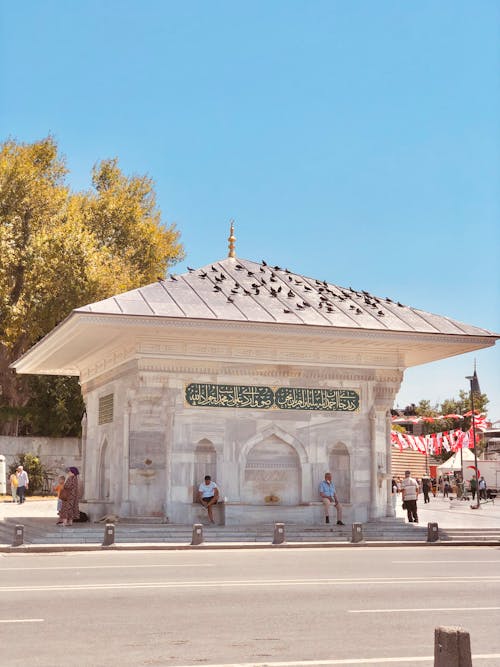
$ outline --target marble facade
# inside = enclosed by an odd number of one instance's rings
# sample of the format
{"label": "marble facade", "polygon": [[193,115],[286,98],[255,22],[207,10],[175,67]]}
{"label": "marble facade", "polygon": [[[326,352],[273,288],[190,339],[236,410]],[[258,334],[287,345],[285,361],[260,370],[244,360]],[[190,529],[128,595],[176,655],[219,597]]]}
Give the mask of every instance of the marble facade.
{"label": "marble facade", "polygon": [[[85,437],[85,497],[92,517],[111,513],[126,516],[157,517],[176,523],[188,523],[199,518],[200,507],[193,503],[198,485],[207,473],[217,482],[225,499],[223,520],[226,524],[255,523],[284,519],[307,522],[322,521],[317,487],[327,470],[331,470],[347,521],[364,521],[389,513],[387,472],[390,468],[390,408],[401,383],[401,373],[375,370],[334,369],[306,366],[220,363],[205,369],[184,362],[184,366],[159,358],[135,361],[121,376],[81,383],[88,415]],[[360,396],[360,409],[352,413],[293,410],[267,410],[215,407],[193,407],[185,401],[185,389],[192,381],[222,384],[270,385],[283,387],[346,388],[355,390]],[[113,416],[111,421],[99,424],[99,400],[104,396],[113,396]]]}
{"label": "marble facade", "polygon": [[393,515],[389,474],[391,469],[390,412],[406,368],[493,345],[499,335],[363,292],[328,284],[283,269],[236,258],[231,254],[224,260],[73,311],[67,319],[12,365],[19,373],[79,375],[87,415],[82,440],[86,511],[94,520],[109,515],[147,518],[185,524],[205,518],[201,506],[195,503],[197,487],[207,473],[219,484],[225,501],[217,508],[218,521],[229,525],[266,523],[280,521],[309,524],[324,522],[317,486],[330,469],[344,508],[344,522],[363,522]]}

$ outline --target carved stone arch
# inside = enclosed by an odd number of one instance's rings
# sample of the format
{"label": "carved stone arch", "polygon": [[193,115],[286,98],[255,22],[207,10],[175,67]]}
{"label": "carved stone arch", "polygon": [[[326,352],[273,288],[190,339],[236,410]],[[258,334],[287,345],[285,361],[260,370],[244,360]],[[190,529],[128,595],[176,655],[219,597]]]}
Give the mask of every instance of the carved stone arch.
{"label": "carved stone arch", "polygon": [[109,447],[107,437],[104,438],[101,444],[99,456],[98,483],[98,490],[99,498],[105,500],[110,500],[110,458]]}
{"label": "carved stone arch", "polygon": [[339,441],[329,448],[328,461],[329,469],[332,474],[332,478],[335,485],[338,498],[340,502],[347,503],[351,503],[351,473],[350,454],[348,448],[344,443]]}
{"label": "carved stone arch", "polygon": [[194,503],[198,500],[198,488],[200,484],[204,479],[205,475],[210,475],[213,481],[217,481],[217,456],[215,447],[212,441],[204,437],[196,444],[194,452],[193,479],[193,490],[192,494]]}
{"label": "carved stone arch", "polygon": [[241,446],[239,454],[239,460],[240,470],[244,465],[248,456],[249,451],[258,444],[270,437],[275,436],[295,449],[301,465],[309,462],[308,456],[305,448],[297,438],[283,429],[273,424],[271,424],[248,440]]}
{"label": "carved stone arch", "polygon": [[262,505],[270,503],[285,505],[295,505],[300,503],[302,499],[302,464],[307,462],[306,452],[297,439],[276,426],[272,426],[265,429],[244,444],[240,453],[240,479],[241,501],[251,505]]}

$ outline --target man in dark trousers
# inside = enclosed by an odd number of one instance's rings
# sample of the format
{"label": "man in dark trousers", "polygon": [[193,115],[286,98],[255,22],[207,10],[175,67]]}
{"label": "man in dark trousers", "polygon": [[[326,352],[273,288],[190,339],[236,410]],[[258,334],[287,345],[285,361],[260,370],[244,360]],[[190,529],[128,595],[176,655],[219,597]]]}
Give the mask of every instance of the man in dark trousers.
{"label": "man in dark trousers", "polygon": [[422,481],[422,489],[424,497],[424,504],[430,502],[429,493],[429,492],[431,488],[430,480],[427,478],[423,478]]}
{"label": "man in dark trousers", "polygon": [[408,521],[418,523],[417,507],[417,503],[419,488],[417,481],[411,477],[411,470],[405,470],[405,477],[402,482],[402,498],[407,511]]}

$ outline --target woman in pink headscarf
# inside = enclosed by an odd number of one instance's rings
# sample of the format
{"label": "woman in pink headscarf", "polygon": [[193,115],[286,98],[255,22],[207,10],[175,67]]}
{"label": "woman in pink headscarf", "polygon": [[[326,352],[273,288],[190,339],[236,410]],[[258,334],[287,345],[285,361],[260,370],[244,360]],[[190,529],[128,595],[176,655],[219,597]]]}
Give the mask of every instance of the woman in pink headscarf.
{"label": "woman in pink headscarf", "polygon": [[78,477],[79,473],[78,468],[73,466],[68,469],[68,474],[64,484],[64,486],[60,493],[60,498],[62,501],[61,509],[59,515],[64,527],[66,526],[72,525],[74,519],[79,519],[79,500]]}

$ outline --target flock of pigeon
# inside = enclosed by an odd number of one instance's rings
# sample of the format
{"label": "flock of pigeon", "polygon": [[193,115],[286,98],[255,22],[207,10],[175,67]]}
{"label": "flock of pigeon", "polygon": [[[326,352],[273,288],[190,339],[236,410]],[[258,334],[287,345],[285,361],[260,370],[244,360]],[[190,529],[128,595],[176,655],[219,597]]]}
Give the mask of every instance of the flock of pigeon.
{"label": "flock of pigeon", "polygon": [[[283,306],[283,312],[287,314],[313,307],[330,314],[336,312],[338,303],[347,302],[343,310],[353,315],[361,315],[364,311],[360,305],[373,310],[372,314],[382,318],[385,314],[383,309],[384,301],[402,307],[402,303],[396,302],[387,297],[383,300],[365,291],[361,291],[329,285],[326,281],[312,280],[310,282],[285,268],[270,265],[262,259],[262,264],[252,265],[258,267],[253,270],[237,261],[233,265],[235,270],[242,276],[238,281],[214,265],[200,269],[188,268],[189,273],[212,284],[213,292],[225,297],[228,303],[233,303],[241,296],[245,297],[266,294],[278,300]],[[179,278],[172,273],[167,279],[175,282]],[[165,282],[160,277],[158,281]]]}

